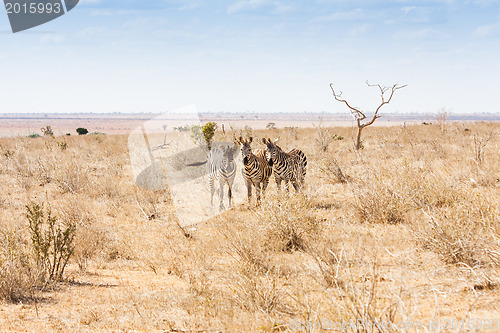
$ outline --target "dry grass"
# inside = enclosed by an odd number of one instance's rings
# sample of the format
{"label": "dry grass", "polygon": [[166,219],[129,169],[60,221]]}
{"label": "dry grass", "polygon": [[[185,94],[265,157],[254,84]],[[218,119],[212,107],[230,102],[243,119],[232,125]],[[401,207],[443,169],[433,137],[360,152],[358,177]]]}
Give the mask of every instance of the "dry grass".
{"label": "dry grass", "polygon": [[[239,206],[189,230],[189,239],[177,226],[172,202],[167,190],[149,191],[138,189],[133,183],[125,136],[86,136],[26,138],[5,138],[0,140],[0,296],[0,331],[44,331],[273,332],[287,331],[320,332],[332,325],[346,323],[343,332],[409,332],[417,330],[400,325],[431,321],[483,319],[499,320],[500,226],[500,182],[500,125],[487,123],[446,123],[438,125],[377,128],[366,128],[362,151],[354,151],[351,128],[276,129],[252,132],[255,137],[278,137],[284,149],[301,148],[308,157],[306,188],[301,195],[278,195],[272,179],[265,201],[258,207]],[[30,251],[25,206],[29,201],[46,202],[61,222],[76,225],[75,250],[63,280],[49,287],[37,269]],[[331,140],[330,133],[342,136],[343,140]],[[371,323],[386,323],[382,329]],[[434,332],[446,331],[443,326]]]}

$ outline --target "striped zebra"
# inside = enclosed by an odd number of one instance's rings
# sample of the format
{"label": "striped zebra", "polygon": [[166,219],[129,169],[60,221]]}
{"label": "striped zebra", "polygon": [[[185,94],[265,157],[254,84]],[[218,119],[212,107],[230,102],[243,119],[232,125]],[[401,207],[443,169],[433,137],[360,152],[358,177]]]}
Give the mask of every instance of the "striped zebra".
{"label": "striped zebra", "polygon": [[238,148],[239,147],[231,143],[227,144],[217,143],[208,151],[206,160],[202,162],[197,162],[188,164],[185,166],[198,166],[206,164],[208,176],[211,199],[211,204],[213,207],[213,200],[216,188],[214,183],[219,182],[220,211],[225,208],[223,203],[224,195],[224,186],[228,185],[228,200],[229,208],[232,208],[232,189],[236,173],[236,164],[234,160],[234,156]]}
{"label": "striped zebra", "polygon": [[291,182],[294,187],[296,192],[303,188],[307,166],[307,159],[304,153],[298,149],[293,149],[287,153],[282,150],[277,144],[272,142],[269,137],[268,139],[263,138],[262,141],[267,147],[267,152],[269,156],[269,160],[268,162],[273,168],[278,191],[281,191],[281,182],[285,181],[285,190],[288,191],[289,182]]}
{"label": "striped zebra", "polygon": [[234,160],[234,156],[237,149],[236,145],[231,144],[232,146],[227,146],[212,148],[207,155],[207,167],[211,197],[211,203],[213,206],[213,199],[215,191],[215,187],[214,185],[215,181],[219,181],[219,189],[220,203],[219,207],[222,211],[224,208],[223,200],[224,196],[224,185],[228,185],[228,204],[229,208],[232,208],[232,188],[236,173],[236,164]]}
{"label": "striped zebra", "polygon": [[262,195],[263,195],[269,183],[269,179],[272,173],[272,168],[268,163],[266,157],[266,151],[263,149],[258,149],[252,152],[251,144],[254,138],[243,139],[241,136],[239,140],[235,140],[235,143],[241,145],[241,149],[243,160],[244,169],[242,171],[248,191],[248,202],[251,203],[252,189],[252,185],[255,187],[256,191],[257,204],[259,204],[261,196],[261,185],[262,187]]}

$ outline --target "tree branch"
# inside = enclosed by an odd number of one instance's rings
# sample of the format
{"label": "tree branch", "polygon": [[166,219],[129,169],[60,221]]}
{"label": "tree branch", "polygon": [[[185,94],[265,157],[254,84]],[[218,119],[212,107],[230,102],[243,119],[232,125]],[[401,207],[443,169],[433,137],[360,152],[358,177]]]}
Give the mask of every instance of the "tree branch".
{"label": "tree branch", "polygon": [[333,83],[331,83],[330,86],[331,89],[334,97],[335,99],[336,100],[343,103],[351,110],[351,113],[356,115],[357,116],[356,119],[358,122],[366,118],[366,115],[360,110],[356,108],[351,106],[346,100],[341,97],[342,93],[341,91],[339,94],[335,93],[333,86]]}
{"label": "tree branch", "polygon": [[[382,117],[378,115],[379,110],[386,104],[390,103],[395,92],[395,91],[403,88],[407,86],[408,85],[398,85],[397,83],[390,87],[383,86],[379,84],[370,84],[367,80],[366,82],[369,87],[378,87],[380,91],[381,101],[381,103],[377,108],[372,119],[369,123],[364,124],[363,127],[369,126],[369,125],[373,124],[376,119]],[[388,100],[385,100],[385,93],[390,90],[390,94]]]}
{"label": "tree branch", "polygon": [[[375,120],[381,117],[378,113],[383,106],[391,101],[395,91],[403,88],[408,85],[398,85],[397,83],[392,86],[384,86],[380,84],[370,84],[367,80],[366,82],[369,87],[378,87],[380,92],[381,102],[375,111],[373,115],[369,121],[363,124],[361,121],[367,118],[363,112],[357,108],[351,106],[346,100],[342,98],[342,91],[338,95],[335,91],[333,87],[333,83],[330,83],[330,87],[332,91],[333,95],[336,100],[345,104],[349,108],[357,123],[358,131],[356,145],[356,149],[360,149],[361,145],[361,133],[364,128],[373,124]],[[386,100],[386,94],[389,90],[391,92]]]}

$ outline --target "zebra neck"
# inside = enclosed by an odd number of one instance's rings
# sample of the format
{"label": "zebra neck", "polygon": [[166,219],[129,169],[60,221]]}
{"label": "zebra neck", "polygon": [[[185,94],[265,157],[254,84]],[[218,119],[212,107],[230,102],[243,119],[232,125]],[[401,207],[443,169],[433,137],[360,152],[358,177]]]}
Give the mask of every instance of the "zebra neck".
{"label": "zebra neck", "polygon": [[284,152],[280,151],[276,153],[278,154],[277,155],[276,158],[273,162],[278,165],[280,165],[284,164],[286,159],[289,159],[287,158],[291,156],[290,155]]}
{"label": "zebra neck", "polygon": [[249,156],[244,157],[243,161],[245,165],[245,166],[249,166],[253,164],[254,162],[255,164],[256,158],[254,154],[250,154]]}

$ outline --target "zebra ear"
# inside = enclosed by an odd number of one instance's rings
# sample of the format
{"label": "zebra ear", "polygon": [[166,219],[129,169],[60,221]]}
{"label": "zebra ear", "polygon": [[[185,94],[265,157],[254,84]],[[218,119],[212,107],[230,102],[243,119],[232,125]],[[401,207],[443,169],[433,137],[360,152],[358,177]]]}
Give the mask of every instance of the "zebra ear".
{"label": "zebra ear", "polygon": [[262,138],[263,145],[264,144],[266,144],[266,138]]}
{"label": "zebra ear", "polygon": [[249,137],[249,143],[252,143],[253,139],[253,137]]}
{"label": "zebra ear", "polygon": [[279,138],[275,138],[274,142],[277,143],[279,140]]}

